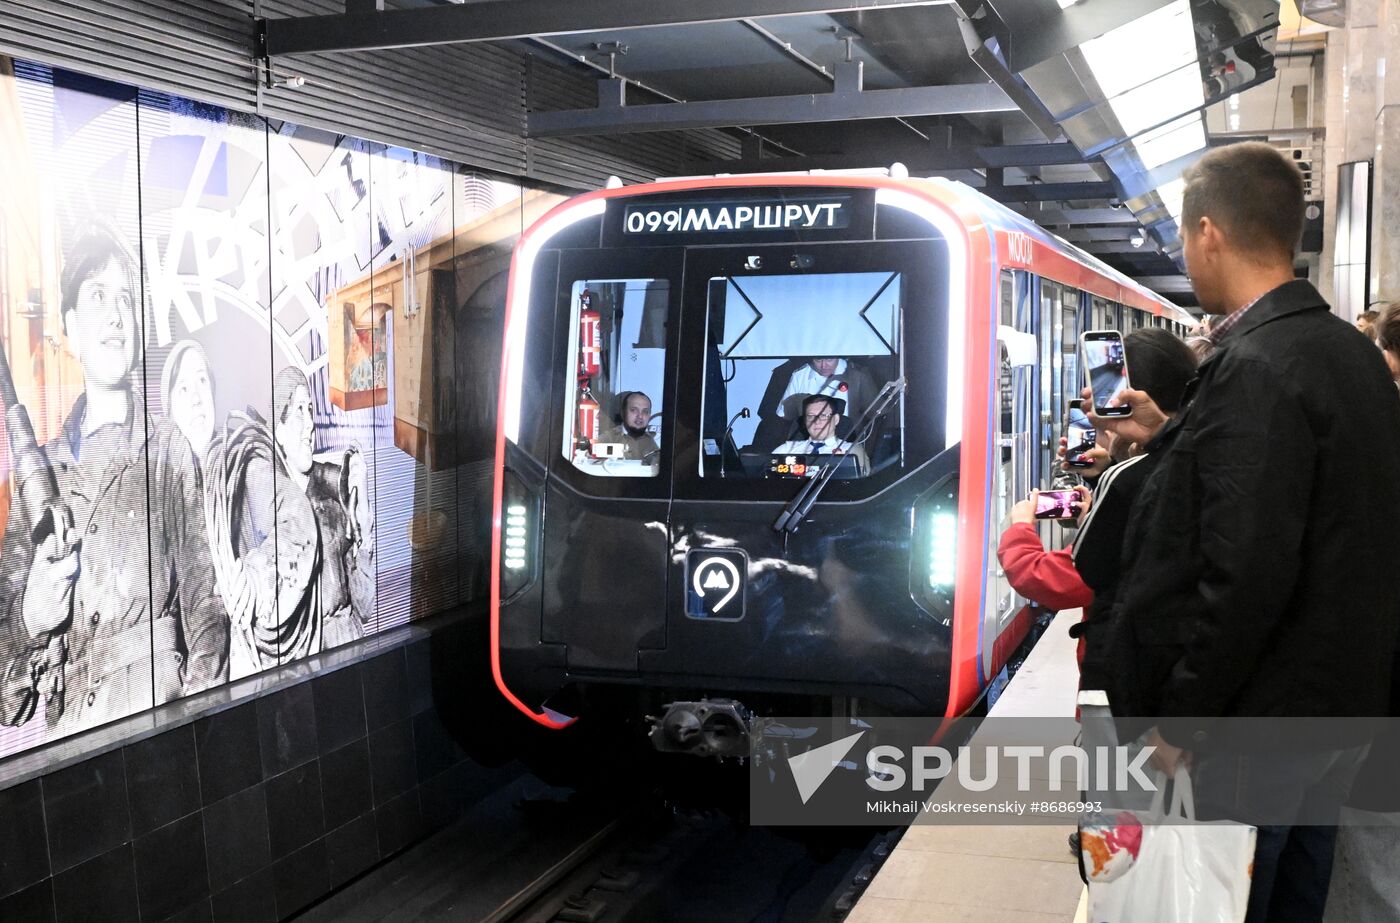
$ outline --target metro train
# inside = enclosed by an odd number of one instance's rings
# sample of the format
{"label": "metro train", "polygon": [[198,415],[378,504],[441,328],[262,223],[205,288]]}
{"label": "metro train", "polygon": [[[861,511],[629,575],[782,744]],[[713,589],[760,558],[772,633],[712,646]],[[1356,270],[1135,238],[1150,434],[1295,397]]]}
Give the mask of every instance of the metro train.
{"label": "metro train", "polygon": [[[961,716],[973,708],[1027,636],[1033,614],[998,569],[994,550],[1013,503],[1049,478],[1067,397],[1078,396],[1078,331],[1163,326],[1182,332],[1191,315],[967,185],[942,179],[806,174],[681,179],[600,190],[566,201],[531,226],[515,248],[509,279],[496,438],[489,619],[493,679],[505,699],[540,725],[559,729],[594,713],[637,720],[658,749],[712,755],[745,754],[750,723],[765,714]],[[833,421],[835,450],[807,441]]]}

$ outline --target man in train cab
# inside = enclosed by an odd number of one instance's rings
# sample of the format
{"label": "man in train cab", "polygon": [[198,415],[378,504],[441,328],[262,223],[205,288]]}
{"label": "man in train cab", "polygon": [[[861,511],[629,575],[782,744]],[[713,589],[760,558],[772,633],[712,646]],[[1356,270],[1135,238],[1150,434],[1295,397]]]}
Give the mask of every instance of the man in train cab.
{"label": "man in train cab", "polygon": [[810,395],[801,402],[800,423],[803,436],[783,443],[773,450],[774,455],[856,454],[854,449],[836,434],[846,406],[841,398],[818,395]]}
{"label": "man in train cab", "polygon": [[[83,387],[57,434],[41,449],[31,440],[15,447],[14,490],[0,554],[0,723],[19,725],[38,718],[62,735],[103,723],[227,680],[228,621],[214,587],[198,469],[189,443],[169,418],[147,417],[135,375],[141,363],[140,284],[135,256],[127,244],[102,226],[84,232],[66,255],[60,280],[62,330],[82,372]],[[9,417],[12,446],[16,440],[15,406]]]}
{"label": "man in train cab", "polygon": [[1392,653],[1400,626],[1400,586],[1391,556],[1400,543],[1400,480],[1374,473],[1400,471],[1400,403],[1380,352],[1335,315],[1311,283],[1294,277],[1293,256],[1303,225],[1303,181],[1295,165],[1266,143],[1246,143],[1213,149],[1187,171],[1182,227],[1186,267],[1201,306],[1216,319],[1209,334],[1215,350],[1201,365],[1184,410],[1169,422],[1152,413],[1141,392],[1126,392],[1129,417],[1095,418],[1095,422],[1162,455],[1140,494],[1124,539],[1122,589],[1114,614],[1130,627],[1134,644],[1123,670],[1135,675],[1157,767],[1169,772],[1184,761],[1192,772],[1198,818],[1239,820],[1259,827],[1247,922],[1322,920],[1330,879],[1338,813],[1370,740],[1367,723],[1334,720],[1304,724],[1294,719],[1384,716],[1388,710]]}
{"label": "man in train cab", "polygon": [[862,368],[846,359],[837,357],[792,359],[775,367],[758,408],[759,423],[755,432],[754,445],[760,449],[795,438],[798,431],[796,425],[803,399],[810,395],[823,394],[839,398],[845,403],[847,419],[857,415],[871,402],[878,390],[871,376]]}
{"label": "man in train cab", "polygon": [[659,446],[647,428],[652,416],[652,400],[642,391],[631,391],[623,394],[619,401],[620,412],[614,418],[614,425],[600,432],[598,444],[620,444],[624,446],[624,458],[628,460],[648,461],[655,459],[659,452]]}

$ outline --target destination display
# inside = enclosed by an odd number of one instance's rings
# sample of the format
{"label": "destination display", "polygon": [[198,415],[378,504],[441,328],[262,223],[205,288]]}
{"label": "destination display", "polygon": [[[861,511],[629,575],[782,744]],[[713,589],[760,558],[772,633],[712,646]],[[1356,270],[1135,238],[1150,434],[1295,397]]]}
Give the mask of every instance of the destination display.
{"label": "destination display", "polygon": [[626,234],[657,234],[747,231],[835,230],[848,227],[850,223],[851,197],[828,197],[823,199],[732,202],[689,202],[677,204],[639,204],[626,206],[623,226]]}

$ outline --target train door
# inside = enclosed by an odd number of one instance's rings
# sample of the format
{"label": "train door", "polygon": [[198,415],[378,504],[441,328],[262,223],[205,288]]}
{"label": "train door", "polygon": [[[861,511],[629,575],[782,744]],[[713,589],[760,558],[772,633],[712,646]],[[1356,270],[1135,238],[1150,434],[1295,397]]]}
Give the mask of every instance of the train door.
{"label": "train door", "polygon": [[996,550],[1001,534],[1010,526],[1010,508],[1027,495],[1033,486],[1036,344],[1029,301],[1030,277],[1025,272],[1002,270],[999,282],[997,413],[997,460],[992,512],[993,529],[988,532],[988,561],[993,563],[990,600],[985,610],[982,653],[984,673],[989,676],[1000,666],[992,662],[997,647],[990,641],[1000,636],[1025,602],[1011,587],[996,557]]}
{"label": "train door", "polygon": [[[636,673],[638,649],[664,645],[668,547],[663,524],[669,519],[671,476],[668,446],[673,436],[677,347],[674,318],[680,302],[679,252],[655,247],[632,252],[580,251],[560,255],[555,305],[554,369],[558,369],[549,434],[549,472],[543,540],[541,640],[565,650],[564,665],[576,672]],[[618,569],[597,568],[598,561],[617,561]]]}

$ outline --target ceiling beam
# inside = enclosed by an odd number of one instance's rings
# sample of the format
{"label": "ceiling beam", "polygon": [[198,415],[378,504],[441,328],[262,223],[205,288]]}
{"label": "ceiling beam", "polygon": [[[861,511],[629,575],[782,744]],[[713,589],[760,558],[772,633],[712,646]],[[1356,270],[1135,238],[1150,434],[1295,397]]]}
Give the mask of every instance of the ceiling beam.
{"label": "ceiling beam", "polygon": [[778,16],[856,12],[899,7],[942,5],[952,0],[707,0],[703,4],[687,0],[479,0],[463,4],[369,12],[363,2],[351,2],[345,13],[263,20],[263,53],[269,57],[299,53],[367,50],[466,42],[493,41],[580,32],[694,24]]}
{"label": "ceiling beam", "polygon": [[1066,230],[1058,231],[1059,236],[1072,243],[1082,245],[1090,243],[1112,241],[1128,241],[1140,228],[1126,225],[1111,227],[1072,227]]}
{"label": "ceiling beam", "polygon": [[858,169],[887,166],[894,162],[903,163],[913,174],[931,174],[954,170],[974,170],[992,167],[1034,167],[1081,164],[1084,160],[1078,149],[1068,142],[1043,144],[941,147],[933,145],[901,144],[808,155],[697,162],[688,168],[697,174],[779,172],[814,170]]}
{"label": "ceiling beam", "polygon": [[1056,202],[1103,199],[1109,199],[1118,196],[1114,184],[1107,182],[1067,182],[1063,183],[1031,183],[984,187],[980,191],[1001,203]]}
{"label": "ceiling beam", "polygon": [[1029,219],[1046,226],[1107,225],[1123,225],[1140,226],[1137,218],[1128,208],[1069,208],[1061,209],[1028,207],[1020,210]]}
{"label": "ceiling beam", "polygon": [[1155,254],[1164,259],[1169,259],[1161,254],[1153,247],[1146,246],[1146,242],[1138,247],[1134,247],[1128,238],[1117,240],[1079,241],[1079,246],[1087,251],[1096,255],[1115,255],[1120,254],[1130,256],[1141,254]]}
{"label": "ceiling beam", "polygon": [[616,94],[594,109],[533,112],[528,115],[527,137],[546,137],[630,133],[668,130],[792,124],[939,115],[1017,111],[1017,107],[998,86],[990,83],[866,90],[843,87],[839,81],[836,90],[831,93],[634,105],[624,105]]}
{"label": "ceiling beam", "polygon": [[959,7],[958,23],[969,57],[983,72],[986,76],[1000,87],[1047,140],[1057,140],[1063,133],[1053,116],[1041,101],[1025,84],[1023,80],[1008,69],[1004,60],[978,32],[968,15]]}
{"label": "ceiling beam", "polygon": [[1157,291],[1192,291],[1190,280],[1185,275],[1151,275],[1137,277],[1136,282]]}

